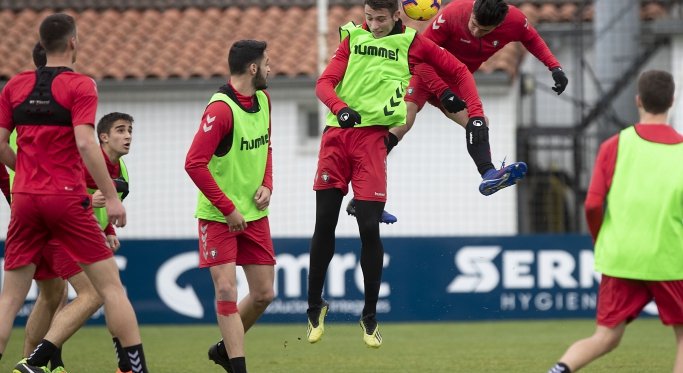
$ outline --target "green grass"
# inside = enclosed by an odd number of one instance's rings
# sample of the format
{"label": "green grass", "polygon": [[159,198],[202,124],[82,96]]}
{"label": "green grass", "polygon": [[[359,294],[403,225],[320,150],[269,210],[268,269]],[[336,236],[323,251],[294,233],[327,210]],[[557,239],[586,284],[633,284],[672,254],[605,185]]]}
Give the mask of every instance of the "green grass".
{"label": "green grass", "polygon": [[[378,351],[365,348],[359,325],[327,323],[324,338],[316,345],[310,345],[305,338],[306,324],[258,324],[246,335],[246,350],[248,370],[253,373],[280,372],[321,372],[330,373],[353,372],[462,372],[470,373],[487,372],[547,372],[573,341],[592,335],[596,323],[591,320],[553,320],[549,321],[517,321],[454,323],[380,323],[384,344]],[[223,372],[220,367],[207,360],[206,353],[209,346],[220,338],[217,325],[201,326],[172,326],[143,326],[141,330],[148,366],[152,373],[201,372]],[[672,372],[676,349],[673,330],[662,325],[658,319],[642,319],[630,324],[621,345],[615,350],[582,370],[586,373],[609,372]],[[103,327],[84,327],[65,345],[63,357],[70,373],[87,372],[115,373],[116,359],[107,330]],[[23,343],[23,329],[15,328],[0,365],[0,373],[9,372],[20,356]]]}

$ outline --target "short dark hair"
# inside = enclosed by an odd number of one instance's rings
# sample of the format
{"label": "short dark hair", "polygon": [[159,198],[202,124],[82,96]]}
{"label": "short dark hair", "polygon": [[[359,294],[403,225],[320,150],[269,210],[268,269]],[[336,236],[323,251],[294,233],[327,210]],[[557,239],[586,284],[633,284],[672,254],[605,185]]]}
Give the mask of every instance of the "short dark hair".
{"label": "short dark hair", "polygon": [[124,120],[129,122],[132,124],[134,121],[133,117],[129,114],[117,112],[113,112],[103,116],[99,121],[97,125],[97,135],[100,145],[102,142],[99,136],[104,133],[109,134],[114,123],[119,120]]}
{"label": "short dark hair", "polygon": [[250,65],[253,63],[259,64],[264,57],[264,53],[268,44],[264,41],[248,40],[239,40],[232,45],[229,52],[228,62],[231,75],[240,75],[246,73]]}
{"label": "short dark hair", "polygon": [[40,41],[38,41],[35,45],[32,52],[33,61],[37,69],[38,68],[42,67],[47,64],[47,59],[45,50],[42,46]]}
{"label": "short dark hair", "polygon": [[364,5],[367,5],[374,10],[388,9],[392,16],[398,9],[398,2],[395,0],[364,0]]}
{"label": "short dark hair", "polygon": [[508,5],[504,0],[476,0],[473,6],[473,15],[479,26],[489,27],[487,26],[498,26],[504,21],[509,10]]}
{"label": "short dark hair", "polygon": [[47,54],[62,53],[67,49],[69,39],[75,35],[76,31],[76,26],[74,18],[66,14],[58,13],[46,17],[42,22],[39,29],[40,39]]}
{"label": "short dark hair", "polygon": [[650,70],[642,74],[638,81],[638,94],[642,103],[644,110],[649,113],[654,114],[659,114],[667,112],[671,106],[674,94],[675,86],[672,74],[668,72],[659,70]]}

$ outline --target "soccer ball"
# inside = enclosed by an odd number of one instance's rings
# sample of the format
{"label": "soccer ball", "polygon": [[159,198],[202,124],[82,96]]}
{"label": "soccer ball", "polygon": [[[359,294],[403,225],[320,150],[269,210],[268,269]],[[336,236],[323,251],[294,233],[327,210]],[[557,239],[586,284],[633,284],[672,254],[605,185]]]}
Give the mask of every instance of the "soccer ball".
{"label": "soccer ball", "polygon": [[425,21],[429,20],[435,16],[441,8],[441,0],[402,0],[402,4],[404,12],[407,16],[415,20],[421,21]]}

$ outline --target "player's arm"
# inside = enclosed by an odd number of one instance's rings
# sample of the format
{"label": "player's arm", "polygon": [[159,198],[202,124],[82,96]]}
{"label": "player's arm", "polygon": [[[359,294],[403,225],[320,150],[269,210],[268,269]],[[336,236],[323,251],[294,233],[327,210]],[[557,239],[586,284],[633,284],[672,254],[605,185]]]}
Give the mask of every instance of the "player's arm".
{"label": "player's arm", "polygon": [[568,79],[562,69],[560,64],[550,50],[547,45],[530,23],[524,14],[515,7],[511,7],[507,17],[512,19],[519,29],[515,32],[519,36],[519,40],[527,50],[546,66],[551,71],[555,85],[552,89],[559,95],[564,91],[568,83]]}
{"label": "player's arm", "polygon": [[268,93],[264,91],[267,97],[269,105],[268,146],[268,150],[266,166],[263,181],[261,187],[259,187],[254,197],[255,202],[258,208],[263,211],[269,206],[270,198],[273,188],[273,174],[272,161],[271,128],[272,122],[271,118],[272,108],[270,97]]}
{"label": "player's arm", "polygon": [[[462,94],[461,99],[466,103],[470,119],[475,117],[484,118],[484,113],[480,98],[477,91],[475,82],[472,75],[464,64],[451,54],[437,45],[432,41],[420,35],[416,35],[415,39],[409,51],[409,60],[414,61],[410,66],[419,65],[419,62],[423,62],[429,65],[434,69],[435,73],[429,81],[425,81],[428,85],[434,81],[439,75],[444,76],[454,76]],[[429,75],[425,78],[429,79]]]}
{"label": "player's arm", "polygon": [[14,129],[13,113],[13,109],[10,102],[8,87],[12,84],[12,79],[2,90],[0,93],[0,162],[8,167],[12,170],[15,170],[16,162],[16,155],[9,145],[9,138],[11,133]]}
{"label": "player's arm", "polygon": [[335,91],[335,87],[340,83],[344,76],[348,65],[350,50],[348,36],[339,45],[327,66],[317,81],[315,91],[317,96],[330,110],[335,116],[342,109],[349,106],[340,99]]}
{"label": "player's arm", "polygon": [[601,146],[597,155],[592,177],[584,206],[586,217],[588,227],[594,241],[596,241],[603,221],[605,200],[610,188],[616,163],[618,144],[618,134],[605,141]]}
{"label": "player's arm", "polygon": [[341,128],[349,128],[361,123],[361,115],[350,107],[340,99],[334,89],[344,77],[348,63],[350,51],[348,36],[340,44],[330,62],[321,75],[316,84],[316,96],[329,108],[331,112],[337,116],[337,120]]}
{"label": "player's arm", "polygon": [[9,203],[11,204],[10,186],[9,179],[9,174],[7,171],[6,167],[2,164],[0,162],[0,189],[8,202]]}
{"label": "player's arm", "polygon": [[[194,139],[186,156],[185,169],[188,174],[198,188],[206,197],[225,217],[236,211],[233,203],[219,187],[209,170],[208,165],[212,158],[220,142],[225,136],[229,134],[233,127],[233,120],[232,113],[229,106],[222,102],[217,101],[210,104],[205,111]],[[207,116],[214,118],[210,127],[206,120]]]}

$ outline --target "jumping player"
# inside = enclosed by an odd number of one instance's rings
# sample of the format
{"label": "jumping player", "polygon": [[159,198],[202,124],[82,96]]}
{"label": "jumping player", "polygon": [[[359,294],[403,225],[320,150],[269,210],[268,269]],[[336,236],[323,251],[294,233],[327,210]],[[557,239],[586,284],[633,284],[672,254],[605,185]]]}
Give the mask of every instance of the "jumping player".
{"label": "jumping player", "polygon": [[379,222],[387,197],[387,153],[397,144],[397,138],[388,129],[405,125],[406,119],[406,106],[403,99],[414,66],[424,62],[433,66],[443,75],[453,75],[470,110],[469,122],[484,124],[485,118],[473,77],[464,64],[413,29],[404,27],[399,17],[398,4],[395,0],[364,0],[366,22],[357,27],[351,23],[341,27],[342,41],[329,64],[317,82],[316,95],[330,110],[322,139],[314,185],[316,193],[316,223],[310,249],[308,304],[308,341],[313,344],[320,340],[324,332],[324,319],[329,307],[322,294],[326,273],[335,249],[335,231],[343,197],[348,191],[348,183],[352,183],[356,199],[355,212],[362,243],[360,260],[364,278],[365,304],[360,322],[363,332],[363,339],[368,347],[377,348],[382,344],[376,318],[376,307],[381,280],[384,250],[380,237]]}

